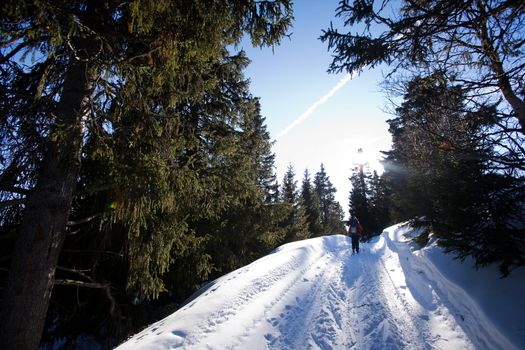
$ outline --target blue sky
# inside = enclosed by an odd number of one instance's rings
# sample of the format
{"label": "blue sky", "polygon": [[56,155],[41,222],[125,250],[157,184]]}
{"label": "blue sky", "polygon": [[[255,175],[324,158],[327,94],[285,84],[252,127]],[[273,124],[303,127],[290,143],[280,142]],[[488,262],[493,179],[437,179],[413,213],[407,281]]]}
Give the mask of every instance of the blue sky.
{"label": "blue sky", "polygon": [[[280,182],[289,163],[294,166],[298,183],[302,181],[304,169],[308,168],[313,177],[323,162],[332,182],[338,191],[336,197],[347,213],[350,169],[357,160],[357,149],[362,148],[371,168],[383,171],[378,161],[381,157],[379,151],[389,149],[391,140],[386,121],[390,116],[382,111],[386,104],[386,100],[378,85],[381,81],[382,72],[378,69],[363,72],[345,84],[329,98],[325,96],[345,77],[345,73],[328,75],[327,70],[331,60],[331,54],[327,49],[327,45],[318,39],[324,29],[328,28],[332,21],[335,27],[342,22],[335,15],[339,0],[297,0],[294,4],[294,15],[295,19],[290,38],[284,38],[281,45],[271,48],[252,48],[247,41],[240,46],[252,61],[245,73],[250,80],[252,94],[261,98],[262,111],[272,138],[281,134],[273,148],[276,155],[277,174]],[[302,115],[303,120],[284,134],[281,133]],[[317,103],[317,107],[309,115],[303,115]],[[325,95],[324,104],[318,101]]]}

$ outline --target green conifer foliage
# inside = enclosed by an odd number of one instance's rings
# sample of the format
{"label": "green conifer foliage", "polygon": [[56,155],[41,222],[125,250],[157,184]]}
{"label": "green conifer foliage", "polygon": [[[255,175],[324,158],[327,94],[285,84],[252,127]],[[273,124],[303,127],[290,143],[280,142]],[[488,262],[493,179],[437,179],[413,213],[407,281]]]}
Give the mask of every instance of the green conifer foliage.
{"label": "green conifer foliage", "polygon": [[309,172],[308,173],[308,169],[305,169],[300,193],[301,199],[304,204],[305,208],[305,212],[307,219],[309,230],[314,238],[322,235],[321,216],[319,205],[319,200],[316,192],[313,190]]}
{"label": "green conifer foliage", "polygon": [[386,181],[375,171],[374,171],[369,181],[369,195],[368,202],[370,206],[370,211],[373,221],[373,227],[372,232],[377,234],[381,233],[383,229],[395,223],[391,219],[389,209],[392,205],[389,191],[386,185]]}
{"label": "green conifer foliage", "polygon": [[359,166],[355,167],[350,178],[349,179],[352,185],[349,196],[349,208],[351,216],[356,216],[363,227],[363,237],[367,237],[374,232],[373,221],[370,211],[369,196],[369,188],[368,183],[369,178],[368,173],[363,170],[363,164]]}
{"label": "green conifer foliage", "polygon": [[335,199],[335,194],[336,190],[330,180],[324,168],[324,164],[321,164],[320,169],[315,175],[314,180],[314,190],[319,200],[319,206],[321,215],[322,235],[333,234],[345,234],[346,232],[343,221],[344,214],[340,205]]}
{"label": "green conifer foliage", "polygon": [[495,146],[493,129],[487,127],[495,117],[487,118],[487,111],[483,109],[471,111],[465,103],[462,86],[451,86],[439,72],[425,77],[414,78],[408,85],[403,104],[396,110],[398,117],[389,122],[394,133],[394,147],[387,155],[384,179],[392,192],[392,203],[403,197],[403,202],[397,203],[400,211],[409,217],[419,217],[419,223],[430,227],[442,245],[462,259],[472,255],[479,266],[498,261],[504,275],[508,274],[510,266],[523,264],[524,248],[523,243],[525,218],[521,207],[523,193],[522,178],[494,168],[491,159],[500,159]]}
{"label": "green conifer foliage", "polygon": [[[260,112],[259,100],[246,94],[243,108],[241,114],[241,124],[235,130],[237,136],[235,146],[237,150],[232,156],[232,163],[219,173],[224,177],[221,181],[231,187],[217,192],[217,196],[229,199],[229,204],[223,207],[216,216],[201,219],[195,223],[197,231],[210,236],[209,253],[213,260],[213,267],[216,274],[221,274],[243,266],[262,256],[278,245],[283,240],[284,232],[278,225],[283,216],[280,205],[271,199],[275,195],[273,162],[274,156],[271,150],[270,138]],[[224,157],[221,162],[227,161]]]}
{"label": "green conifer foliage", "polygon": [[[525,98],[522,85],[523,75],[525,71],[524,36],[525,4],[521,1],[510,0],[478,1],[422,0],[381,1],[366,0],[342,0],[336,14],[343,18],[345,26],[356,26],[345,31],[340,31],[332,26],[325,31],[321,38],[334,53],[330,70],[336,72],[344,70],[354,72],[383,63],[393,66],[393,71],[425,72],[438,70],[458,82],[468,82],[463,87],[465,95],[473,105],[482,106],[489,97],[500,106],[500,118],[506,122],[498,126],[508,131],[518,129],[523,134],[525,130]],[[518,138],[523,136],[513,135]]]}
{"label": "green conifer foliage", "polygon": [[383,179],[375,171],[371,175],[364,165],[359,165],[353,169],[352,173],[349,179],[352,185],[349,195],[349,209],[351,216],[356,216],[363,227],[363,236],[365,240],[373,235],[381,234],[383,228],[391,224],[389,211],[390,207],[390,197]]}
{"label": "green conifer foliage", "polygon": [[307,238],[311,236],[308,227],[305,206],[299,195],[297,187],[297,182],[295,179],[295,171],[292,165],[290,163],[284,176],[281,191],[281,199],[282,205],[287,214],[285,218],[281,223],[281,225],[286,232],[285,242],[290,242]]}
{"label": "green conifer foliage", "polygon": [[[39,343],[53,287],[73,290],[88,287],[107,294],[108,313],[118,312],[110,284],[114,283],[139,301],[157,297],[166,287],[168,271],[190,284],[209,274],[212,265],[205,246],[209,236],[191,225],[193,221],[204,217],[217,218],[227,208],[244,202],[250,195],[247,184],[253,173],[242,171],[234,174],[232,169],[246,158],[240,151],[243,116],[251,103],[243,93],[247,83],[240,79],[240,72],[247,62],[243,55],[231,56],[225,48],[238,42],[246,32],[256,46],[277,44],[291,23],[291,4],[288,0],[219,2],[205,1],[136,1],[128,2],[86,1],[6,1],[1,8],[0,40],[3,48],[0,57],[0,88],[3,93],[0,122],[1,144],[0,170],[1,196],[7,216],[2,221],[2,235],[17,232],[9,272],[2,298],[2,346],[9,348],[35,349]],[[74,263],[80,260],[89,267],[85,271],[62,265],[55,275],[57,264]],[[88,258],[74,255],[81,245],[96,252]],[[120,274],[110,279],[111,271],[101,271],[109,259]]]}

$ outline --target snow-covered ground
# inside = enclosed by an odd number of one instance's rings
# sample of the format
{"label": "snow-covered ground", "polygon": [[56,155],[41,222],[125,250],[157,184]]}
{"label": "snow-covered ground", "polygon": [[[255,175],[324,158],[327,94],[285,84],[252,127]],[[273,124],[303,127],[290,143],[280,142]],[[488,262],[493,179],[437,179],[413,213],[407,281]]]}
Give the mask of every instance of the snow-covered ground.
{"label": "snow-covered ground", "polygon": [[371,243],[363,244],[361,254],[352,255],[349,237],[339,235],[328,236],[287,244],[249,265],[219,278],[200,291],[198,296],[172,315],[150,326],[121,345],[118,349],[320,349],[525,349],[525,269],[521,268],[513,272],[509,278],[500,279],[496,267],[474,271],[471,262],[462,263],[443,253],[434,243],[420,250],[405,237],[412,233],[409,228],[397,225],[387,229]]}

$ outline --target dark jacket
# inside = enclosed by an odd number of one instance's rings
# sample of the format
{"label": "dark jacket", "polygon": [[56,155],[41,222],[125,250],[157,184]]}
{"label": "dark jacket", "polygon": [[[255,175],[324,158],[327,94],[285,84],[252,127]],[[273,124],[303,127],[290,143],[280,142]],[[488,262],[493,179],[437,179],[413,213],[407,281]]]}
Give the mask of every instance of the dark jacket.
{"label": "dark jacket", "polygon": [[362,227],[357,218],[353,217],[352,217],[349,223],[349,227],[348,232],[350,236],[353,236],[361,238],[362,232]]}

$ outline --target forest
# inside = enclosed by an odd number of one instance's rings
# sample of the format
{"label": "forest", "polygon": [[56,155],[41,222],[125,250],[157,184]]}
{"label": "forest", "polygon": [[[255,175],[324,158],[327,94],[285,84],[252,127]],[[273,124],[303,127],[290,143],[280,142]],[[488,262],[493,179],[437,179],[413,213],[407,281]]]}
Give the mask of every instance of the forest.
{"label": "forest", "polygon": [[[345,234],[343,210],[323,164],[313,175],[305,168],[300,185],[292,164],[282,179],[277,179],[272,143],[258,97],[253,96],[243,73],[251,60],[234,46],[246,35],[256,47],[279,45],[293,26],[292,0],[174,1],[6,1],[0,9],[0,324],[0,348],[33,349],[50,347],[73,348],[80,338],[89,337],[105,348],[112,348],[132,333],[176,310],[186,298],[206,282],[258,259],[284,243],[331,234]],[[320,37],[334,56],[329,72],[358,72],[384,63],[391,69],[383,85],[392,107],[388,123],[393,142],[390,150],[385,150],[381,175],[360,164],[350,171],[349,209],[364,224],[366,240],[390,224],[408,220],[426,229],[419,243],[424,244],[431,234],[459,260],[471,255],[479,266],[498,263],[503,277],[525,264],[525,145],[525,2],[516,0],[404,1],[342,0],[334,16],[344,19],[344,28],[327,27]]]}

